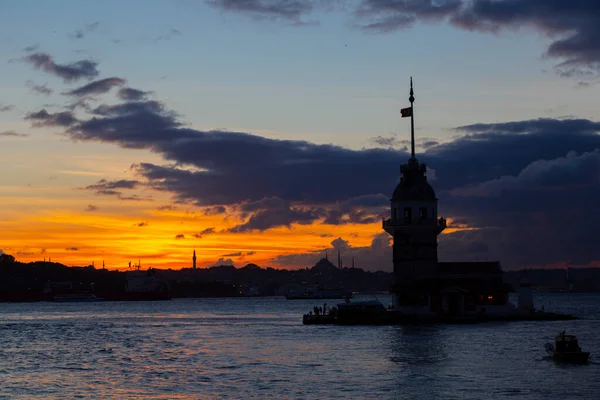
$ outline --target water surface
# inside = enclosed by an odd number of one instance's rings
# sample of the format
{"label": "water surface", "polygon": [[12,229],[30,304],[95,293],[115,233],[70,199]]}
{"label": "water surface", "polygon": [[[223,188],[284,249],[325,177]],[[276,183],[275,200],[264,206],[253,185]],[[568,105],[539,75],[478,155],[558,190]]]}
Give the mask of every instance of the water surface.
{"label": "water surface", "polygon": [[[522,399],[597,399],[600,390],[600,349],[600,294],[549,294],[535,296],[536,303],[550,310],[574,313],[585,318],[578,321],[489,323],[474,325],[453,325],[374,327],[308,326],[301,325],[301,315],[318,303],[311,300],[288,301],[283,298],[214,299],[187,299],[159,302],[40,303],[0,304],[0,398],[192,398],[329,399],[346,398],[369,399],[503,399],[511,397]],[[583,349],[592,352],[592,363],[586,366],[561,366],[546,358],[543,345],[563,329],[577,333]],[[388,295],[379,298],[385,305],[391,301]]]}

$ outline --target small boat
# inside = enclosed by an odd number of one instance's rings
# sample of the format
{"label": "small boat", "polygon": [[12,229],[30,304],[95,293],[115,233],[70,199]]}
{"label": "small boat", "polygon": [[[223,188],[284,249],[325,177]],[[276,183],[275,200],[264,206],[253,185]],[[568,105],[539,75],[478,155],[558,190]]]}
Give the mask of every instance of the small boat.
{"label": "small boat", "polygon": [[334,307],[324,314],[314,313],[305,314],[303,317],[303,324],[307,325],[318,324],[328,324],[351,325],[362,324],[373,325],[390,322],[393,314],[387,311],[384,305],[378,301],[374,300],[355,302],[350,302],[348,298],[346,303],[341,303]]}
{"label": "small boat", "polygon": [[588,362],[590,352],[583,352],[579,346],[577,336],[567,334],[563,330],[555,339],[555,343],[546,343],[545,348],[548,353],[555,361],[567,363],[584,364]]}

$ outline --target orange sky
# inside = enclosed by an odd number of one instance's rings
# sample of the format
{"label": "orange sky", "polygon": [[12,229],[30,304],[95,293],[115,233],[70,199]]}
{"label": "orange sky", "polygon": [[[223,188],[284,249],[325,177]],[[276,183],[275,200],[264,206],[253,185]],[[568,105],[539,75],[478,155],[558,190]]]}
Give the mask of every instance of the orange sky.
{"label": "orange sky", "polygon": [[[123,201],[110,196],[98,196],[84,190],[50,185],[45,187],[35,186],[12,187],[12,195],[0,197],[0,207],[8,212],[0,223],[0,240],[4,251],[23,263],[50,258],[54,261],[69,265],[90,265],[93,261],[96,267],[101,267],[103,260],[107,268],[126,268],[130,260],[134,266],[141,259],[142,267],[175,268],[191,267],[192,251],[196,249],[198,268],[213,265],[219,258],[232,259],[238,268],[250,262],[263,266],[278,267],[269,260],[279,255],[310,252],[330,248],[332,239],[340,237],[348,241],[351,247],[370,246],[373,236],[382,232],[381,223],[362,225],[331,225],[317,224],[275,228],[263,232],[231,233],[224,231],[242,222],[231,209],[230,217],[204,215],[201,208],[183,205],[164,210],[157,209],[171,203],[166,193],[145,193],[152,196],[153,201]],[[193,237],[208,228],[213,228],[216,233]],[[90,203],[97,208],[92,211],[85,211]],[[323,253],[314,255],[316,263]],[[241,256],[230,256],[241,251]],[[176,235],[185,235],[179,240]],[[296,265],[300,268],[311,265]],[[455,229],[447,229],[447,234]]]}

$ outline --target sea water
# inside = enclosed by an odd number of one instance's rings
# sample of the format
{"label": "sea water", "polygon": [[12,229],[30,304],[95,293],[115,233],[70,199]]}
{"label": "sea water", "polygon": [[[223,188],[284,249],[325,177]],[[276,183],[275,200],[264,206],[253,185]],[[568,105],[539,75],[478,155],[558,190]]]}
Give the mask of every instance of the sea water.
{"label": "sea water", "polygon": [[[58,398],[233,399],[503,399],[511,397],[522,399],[599,399],[600,384],[600,294],[534,294],[536,306],[544,306],[546,310],[572,313],[584,318],[576,321],[486,323],[473,325],[341,326],[303,326],[301,315],[326,302],[332,307],[337,300],[286,300],[282,297],[213,299],[180,299],[158,302],[36,303],[0,303],[0,398],[47,399]],[[582,366],[558,365],[547,357],[543,345],[564,329],[578,335],[582,349],[591,352],[591,364]],[[392,301],[388,295],[378,299],[387,305]]]}

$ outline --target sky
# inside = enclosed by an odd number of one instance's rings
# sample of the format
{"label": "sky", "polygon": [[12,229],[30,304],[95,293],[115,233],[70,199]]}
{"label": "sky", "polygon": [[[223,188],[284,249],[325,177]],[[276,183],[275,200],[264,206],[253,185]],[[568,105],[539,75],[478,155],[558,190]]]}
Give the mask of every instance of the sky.
{"label": "sky", "polygon": [[429,179],[439,199],[439,214],[446,217],[451,227],[439,236],[439,261],[500,260],[504,269],[600,266],[600,252],[595,230],[600,224],[597,201],[600,190],[600,125],[598,111],[600,84],[600,3],[595,0],[314,0],[137,0],[104,2],[0,0],[0,149],[0,250],[24,262],[48,259],[70,265],[90,265],[124,268],[130,263],[161,268],[188,268],[195,248],[199,267],[226,264],[298,269],[314,265],[324,254],[341,252],[345,263],[369,270],[392,271],[390,238],[381,228],[381,218],[389,215],[389,199],[399,179],[399,166],[408,159],[410,121],[400,118],[399,109],[408,106],[409,77],[414,77],[417,159],[427,163]]}

